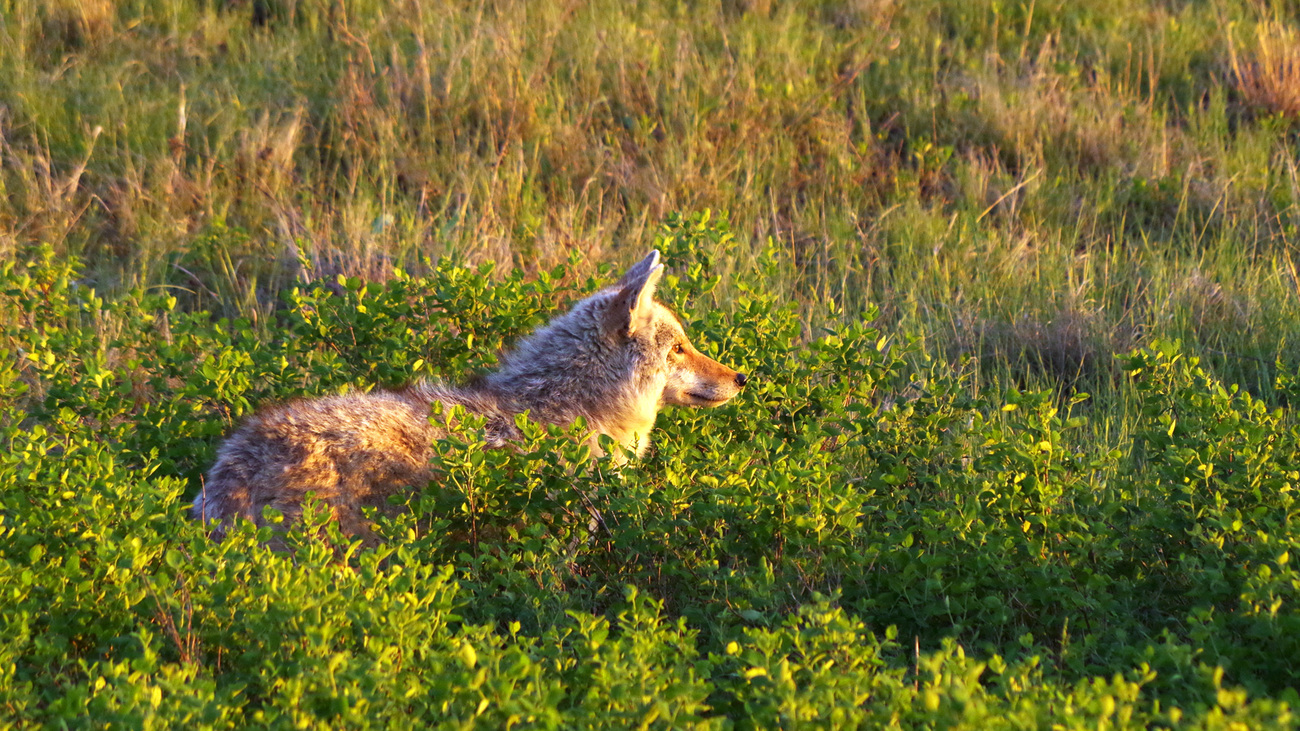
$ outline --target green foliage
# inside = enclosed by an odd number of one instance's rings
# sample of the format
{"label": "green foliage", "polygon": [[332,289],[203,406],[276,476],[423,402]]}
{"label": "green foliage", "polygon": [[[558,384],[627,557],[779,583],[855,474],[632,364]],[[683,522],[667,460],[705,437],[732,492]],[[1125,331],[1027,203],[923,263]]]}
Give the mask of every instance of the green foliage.
{"label": "green foliage", "polygon": [[437,448],[435,484],[413,487],[399,515],[381,519],[379,547],[368,550],[340,535],[317,505],[275,550],[249,525],[216,544],[184,512],[222,435],[260,403],[434,376],[452,379],[490,365],[493,353],[596,285],[563,267],[529,277],[444,264],[374,285],[351,278],[289,290],[270,323],[181,312],[173,295],[142,289],[111,303],[80,282],[77,267],[43,249],[0,270],[0,652],[0,710],[17,725],[231,726],[675,727],[1192,728],[1293,728],[1300,632],[1296,484],[1300,435],[1289,412],[1215,380],[1177,345],[1163,342],[1122,359],[1137,417],[1123,443],[1101,440],[1084,395],[972,389],[968,375],[929,361],[917,343],[883,336],[865,319],[810,332],[798,308],[765,291],[762,278],[781,262],[774,249],[732,280],[734,308],[715,307],[731,233],[705,216],[671,219],[657,243],[671,268],[663,286],[700,348],[753,375],[742,397],[714,410],[664,412],[649,457],[618,468],[565,431],[522,421],[518,450],[487,450],[472,414]]}

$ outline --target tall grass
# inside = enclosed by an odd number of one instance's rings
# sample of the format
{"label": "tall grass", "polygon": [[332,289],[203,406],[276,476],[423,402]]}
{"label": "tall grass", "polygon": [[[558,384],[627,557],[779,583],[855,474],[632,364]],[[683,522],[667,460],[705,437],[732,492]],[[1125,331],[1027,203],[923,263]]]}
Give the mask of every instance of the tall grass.
{"label": "tall grass", "polygon": [[640,256],[666,214],[707,209],[724,212],[737,235],[716,257],[734,271],[770,239],[783,249],[786,265],[771,286],[802,302],[814,327],[829,299],[850,316],[874,302],[888,327],[924,335],[944,357],[970,356],[983,377],[1097,390],[1114,379],[1112,354],[1158,337],[1182,338],[1225,377],[1267,394],[1277,361],[1294,370],[1300,359],[1291,334],[1300,324],[1295,236],[1300,183],[1294,157],[1295,10],[1232,1],[1213,4],[847,0],[726,0],[720,3],[526,0],[468,3],[367,0],[128,0],[0,0],[0,256],[44,242],[87,262],[91,283],[108,294],[136,287],[169,287],[187,306],[260,320],[277,305],[277,292],[296,280],[346,274],[383,279],[392,267],[444,256],[543,268],[576,255],[588,265]]}

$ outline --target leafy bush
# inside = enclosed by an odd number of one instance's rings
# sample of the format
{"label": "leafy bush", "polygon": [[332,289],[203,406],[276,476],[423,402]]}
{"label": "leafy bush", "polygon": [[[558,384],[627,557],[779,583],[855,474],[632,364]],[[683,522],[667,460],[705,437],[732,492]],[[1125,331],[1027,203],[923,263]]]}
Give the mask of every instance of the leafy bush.
{"label": "leafy bush", "polygon": [[1299,643],[1295,430],[1291,415],[1216,381],[1169,343],[1124,358],[1141,419],[1117,445],[1099,437],[1083,396],[977,392],[911,341],[883,337],[867,320],[810,332],[799,311],[764,293],[763,280],[780,263],[774,250],[733,278],[734,307],[718,309],[713,253],[733,245],[725,227],[698,217],[671,220],[658,241],[672,270],[663,287],[702,349],[754,376],[743,397],[715,410],[662,413],[652,454],[621,469],[559,430],[525,423],[519,450],[486,450],[472,418],[438,447],[438,484],[412,489],[404,513],[381,522],[382,545],[363,551],[312,509],[275,552],[250,525],[215,544],[184,513],[223,434],[262,402],[433,377],[456,378],[490,366],[493,353],[596,285],[558,269],[529,278],[445,263],[377,285],[350,279],[289,290],[272,324],[180,312],[169,294],[143,290],[109,303],[78,282],[76,267],[43,251],[0,270],[0,597],[0,707],[15,724],[219,727],[417,725],[505,727],[1091,727],[1292,728]]}

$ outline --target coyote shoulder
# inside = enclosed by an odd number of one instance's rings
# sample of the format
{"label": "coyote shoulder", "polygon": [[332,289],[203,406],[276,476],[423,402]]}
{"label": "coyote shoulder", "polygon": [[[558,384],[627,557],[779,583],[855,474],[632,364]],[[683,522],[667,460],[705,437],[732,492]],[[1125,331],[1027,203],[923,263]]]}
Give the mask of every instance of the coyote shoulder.
{"label": "coyote shoulder", "polygon": [[445,428],[430,417],[435,401],[449,408],[456,405],[485,418],[488,444],[497,448],[518,437],[514,416],[527,411],[532,421],[567,426],[582,416],[590,427],[593,446],[597,435],[607,435],[639,456],[645,452],[658,410],[666,404],[702,407],[720,405],[737,394],[747,377],[705,356],[691,345],[679,320],[653,296],[664,269],[657,250],[629,269],[617,284],[593,294],[524,339],[505,357],[499,370],[461,388],[423,380],[398,391],[380,391],[293,401],[261,410],[230,435],[224,443],[191,512],[196,519],[219,522],[221,529],[240,517],[261,523],[263,507],[272,506],[291,521],[300,517],[302,501],[309,491],[326,504],[346,534],[366,534],[364,507],[383,507],[392,493],[428,484],[434,442],[446,435]]}

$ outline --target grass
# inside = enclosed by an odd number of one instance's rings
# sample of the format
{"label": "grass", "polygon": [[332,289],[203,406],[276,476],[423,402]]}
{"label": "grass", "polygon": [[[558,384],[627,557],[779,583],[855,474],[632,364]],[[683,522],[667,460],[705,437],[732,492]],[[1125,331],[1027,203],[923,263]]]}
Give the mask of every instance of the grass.
{"label": "grass", "polygon": [[1297,174],[1289,149],[1295,112],[1295,41],[1285,14],[1248,3],[1176,6],[1139,2],[1118,13],[1100,3],[817,2],[629,3],[500,2],[469,6],[384,2],[9,2],[0,7],[0,147],[4,160],[0,247],[6,256],[43,241],[87,262],[93,283],[110,294],[141,286],[173,288],[189,307],[264,318],[285,286],[301,278],[344,274],[383,279],[394,265],[415,266],[425,257],[502,261],[538,271],[578,254],[587,266],[639,256],[669,211],[724,211],[738,235],[721,259],[742,268],[769,237],[786,250],[787,264],[773,286],[808,307],[833,299],[850,315],[876,303],[889,327],[926,335],[939,353],[975,355],[1003,371],[1041,371],[1058,380],[1107,370],[1111,354],[1160,336],[1187,340],[1221,375],[1263,392],[1276,362],[1300,362],[1286,335],[1300,319],[1294,244]]}
{"label": "grass", "polygon": [[802,304],[808,328],[821,323],[826,300],[848,318],[875,304],[888,329],[922,335],[935,355],[976,363],[977,381],[1109,391],[1118,381],[1112,355],[1160,338],[1182,340],[1218,374],[1270,399],[1277,364],[1294,371],[1300,355],[1288,336],[1300,323],[1295,235],[1298,179],[1293,157],[1295,41],[1284,13],[1248,3],[1198,5],[1136,4],[1119,13],[1096,3],[730,2],[711,4],[504,2],[469,7],[380,2],[10,2],[0,32],[0,252],[7,258],[43,242],[86,263],[87,281],[111,296],[139,287],[169,289],[189,308],[265,321],[295,281],[347,274],[374,280],[443,256],[471,263],[495,259],[538,272],[576,255],[582,269],[638,257],[671,211],[720,210],[737,234],[716,256],[725,272],[744,268],[769,239],[782,248],[785,264],[769,286]]}

